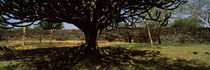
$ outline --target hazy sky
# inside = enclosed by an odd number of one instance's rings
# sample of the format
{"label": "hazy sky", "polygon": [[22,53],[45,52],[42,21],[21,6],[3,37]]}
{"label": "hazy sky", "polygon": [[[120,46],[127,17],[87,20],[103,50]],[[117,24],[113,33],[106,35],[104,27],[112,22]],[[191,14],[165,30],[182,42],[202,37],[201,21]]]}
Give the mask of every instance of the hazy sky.
{"label": "hazy sky", "polygon": [[[63,25],[64,23],[64,29],[79,29],[77,27],[72,24],[66,23],[64,21]],[[29,27],[32,28],[35,26],[33,25],[31,26]]]}
{"label": "hazy sky", "polygon": [[[64,29],[79,29],[77,27],[72,24],[67,23],[63,22],[64,26]],[[12,19],[10,20],[8,21],[10,22],[18,22],[18,20]],[[29,27],[33,28],[35,26],[33,25],[29,26]],[[37,24],[36,21],[35,24]]]}
{"label": "hazy sky", "polygon": [[64,29],[79,29],[77,27],[72,24],[69,24],[64,22],[63,25],[64,23]]}

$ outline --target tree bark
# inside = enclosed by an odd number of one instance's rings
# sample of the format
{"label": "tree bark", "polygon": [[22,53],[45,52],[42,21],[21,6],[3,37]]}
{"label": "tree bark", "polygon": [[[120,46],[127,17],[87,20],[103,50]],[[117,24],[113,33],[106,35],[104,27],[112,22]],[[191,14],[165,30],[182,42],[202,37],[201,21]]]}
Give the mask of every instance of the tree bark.
{"label": "tree bark", "polygon": [[76,26],[81,30],[84,32],[85,36],[85,45],[84,46],[80,46],[84,48],[84,51],[86,55],[94,55],[99,53],[98,44],[98,38],[100,34],[103,29],[103,27],[99,27],[98,23],[94,22],[89,22],[89,24],[85,24],[81,23],[82,24],[78,23],[79,24],[73,24]]}
{"label": "tree bark", "polygon": [[85,33],[85,40],[86,38],[85,42],[86,40],[86,44],[87,46],[85,48],[85,52],[88,54],[96,54],[98,51],[98,38],[100,33],[100,29],[95,29],[97,30],[87,30],[83,33]]}
{"label": "tree bark", "polygon": [[[25,45],[25,37],[26,27],[23,27],[23,38],[22,36],[23,45]],[[22,25],[24,26],[24,22]]]}
{"label": "tree bark", "polygon": [[160,27],[158,29],[158,40],[159,44],[162,44],[160,37],[162,25],[160,25]]}
{"label": "tree bark", "polygon": [[40,28],[40,37],[39,42],[42,42],[42,30]]}
{"label": "tree bark", "polygon": [[52,44],[52,39],[53,33],[53,29],[50,29],[50,44]]}
{"label": "tree bark", "polygon": [[146,24],[146,26],[149,38],[150,42],[150,46],[153,47],[153,43],[151,35],[150,29],[148,24],[151,22],[147,21]]}

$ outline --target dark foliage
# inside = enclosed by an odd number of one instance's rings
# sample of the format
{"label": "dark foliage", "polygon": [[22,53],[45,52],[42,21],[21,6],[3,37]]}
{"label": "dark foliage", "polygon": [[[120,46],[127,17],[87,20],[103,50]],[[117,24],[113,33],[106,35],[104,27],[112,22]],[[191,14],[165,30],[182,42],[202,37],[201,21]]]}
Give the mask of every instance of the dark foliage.
{"label": "dark foliage", "polygon": [[[141,16],[141,18],[145,18],[144,13],[148,13],[150,16],[151,20],[156,20],[159,18],[153,18],[149,12],[152,8],[157,8],[165,10],[173,10],[177,8],[181,5],[187,2],[183,0],[129,0],[75,0],[53,0],[49,1],[45,0],[32,0],[28,1],[24,0],[1,0],[0,3],[0,8],[1,12],[0,19],[2,19],[0,22],[2,22],[10,25],[14,27],[15,26],[23,27],[21,24],[25,22],[32,22],[29,24],[24,26],[29,26],[33,24],[38,21],[42,22],[43,21],[51,22],[56,23],[65,22],[73,24],[83,31],[85,35],[85,40],[88,48],[86,49],[88,54],[89,53],[94,53],[97,49],[97,42],[99,35],[103,29],[109,26],[114,25],[122,21],[127,21],[125,20],[136,16]],[[21,20],[20,21],[14,22],[9,22],[10,18],[11,19]],[[156,13],[159,14],[161,13]]]}
{"label": "dark foliage", "polygon": [[188,29],[193,28],[204,28],[204,25],[202,21],[201,21],[196,17],[190,16],[190,17],[173,20],[175,21],[171,24],[170,25],[171,28],[184,28]]}

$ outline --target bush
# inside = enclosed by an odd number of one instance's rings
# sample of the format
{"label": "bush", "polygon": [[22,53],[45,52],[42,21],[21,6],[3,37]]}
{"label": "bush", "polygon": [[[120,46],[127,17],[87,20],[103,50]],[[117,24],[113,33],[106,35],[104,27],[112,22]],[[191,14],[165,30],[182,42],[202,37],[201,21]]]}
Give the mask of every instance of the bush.
{"label": "bush", "polygon": [[0,51],[8,52],[15,51],[15,48],[12,46],[0,46]]}
{"label": "bush", "polygon": [[192,17],[190,17],[182,19],[178,19],[176,20],[171,24],[170,25],[171,28],[202,28],[205,26],[203,25],[202,24],[202,20],[201,22],[198,18],[194,17],[190,16]]}
{"label": "bush", "polygon": [[0,41],[4,40],[4,37],[3,37],[6,30],[7,29],[4,29],[0,28]]}
{"label": "bush", "polygon": [[105,38],[107,40],[110,42],[114,41],[117,36],[116,34],[107,34]]}

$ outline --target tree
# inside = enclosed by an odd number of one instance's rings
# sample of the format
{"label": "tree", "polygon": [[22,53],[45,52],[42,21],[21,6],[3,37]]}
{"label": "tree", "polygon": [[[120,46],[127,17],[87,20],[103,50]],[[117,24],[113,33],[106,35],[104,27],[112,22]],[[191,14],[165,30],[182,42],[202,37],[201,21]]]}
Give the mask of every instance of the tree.
{"label": "tree", "polygon": [[151,34],[149,25],[150,23],[149,19],[148,21],[147,19],[146,22],[145,22],[148,34],[148,35],[150,42],[150,46],[153,47],[153,42]]}
{"label": "tree", "polygon": [[[52,38],[54,29],[61,29],[65,27],[61,24],[63,23],[58,23],[48,22],[44,21],[46,22],[42,22],[40,25],[43,30],[50,30],[50,44],[52,44]],[[41,39],[41,34],[40,36],[40,41]]]}
{"label": "tree", "polygon": [[[141,23],[142,21],[146,21],[144,22],[146,25],[146,27],[148,35],[150,42],[151,47],[153,47],[153,42],[150,31],[150,27],[154,27],[156,25],[158,26],[157,21],[160,25],[160,27],[158,27],[158,31],[157,30],[158,36],[158,40],[160,45],[161,43],[160,37],[161,29],[162,27],[167,25],[168,24],[168,20],[171,16],[171,13],[173,13],[166,10],[162,10],[157,8],[153,8],[149,10],[145,13],[140,15],[134,16],[130,17],[132,18],[127,18],[125,22],[124,20],[124,23],[121,22],[117,25],[114,26],[120,27],[135,28],[136,28],[137,23]],[[138,14],[138,12],[131,12],[133,11],[129,12],[129,14]],[[151,19],[152,21],[152,22],[150,21]]]}
{"label": "tree", "polygon": [[[168,20],[171,16],[172,12],[167,10],[164,10],[156,8],[153,8],[149,10],[145,13],[141,15],[138,15],[136,19],[137,20],[140,22],[143,21],[145,21],[146,26],[148,35],[150,41],[151,47],[153,47],[153,43],[150,31],[150,26],[153,27],[151,26],[157,25],[157,21],[160,25],[158,28],[158,32],[157,30],[159,44],[161,44],[160,36],[161,32],[161,29],[162,27],[167,25],[168,24]],[[139,17],[143,19],[138,19]],[[151,19],[152,21],[153,22],[150,21]]]}
{"label": "tree", "polygon": [[[55,23],[65,22],[73,24],[83,31],[85,35],[86,40],[85,38],[86,43],[85,50],[87,52],[89,52],[89,54],[95,53],[97,50],[97,40],[100,33],[103,29],[109,26],[120,22],[125,20],[126,19],[136,15],[140,15],[155,7],[161,9],[169,10],[173,10],[175,9],[186,2],[187,1],[179,0],[50,0],[52,1],[44,0],[1,0],[0,2],[1,18],[4,20],[1,22],[4,22],[13,26],[17,26],[21,27],[22,26],[18,24],[24,22],[30,22],[32,23],[24,26],[29,26],[33,24],[34,22],[43,21],[49,21]],[[18,22],[8,22],[9,19],[14,19],[21,20]],[[130,12],[139,12],[136,14],[130,14]]]}
{"label": "tree", "polygon": [[36,28],[42,28],[44,30],[59,29],[63,29],[64,27],[62,23],[56,23],[44,21]]}
{"label": "tree", "polygon": [[170,25],[171,28],[199,28],[204,27],[202,24],[202,20],[201,22],[198,18],[191,16],[183,19],[179,19],[173,20],[175,21],[171,24]]}
{"label": "tree", "polygon": [[190,0],[189,2],[184,5],[180,7],[176,10],[177,14],[179,14],[184,15],[182,14],[187,15],[195,16],[196,18],[202,20],[205,24],[206,22],[206,26],[209,27],[210,27],[210,16],[209,18],[210,14],[210,0]]}
{"label": "tree", "polygon": [[61,23],[56,23],[44,21],[41,23],[39,23],[41,24],[33,28],[36,30],[40,30],[40,39],[39,39],[41,43],[42,37],[42,30],[50,30],[50,44],[53,44],[51,43],[52,39],[53,34],[52,36],[53,33],[53,30],[56,29],[60,29],[64,28],[63,24]]}
{"label": "tree", "polygon": [[[51,23],[54,24],[51,26],[58,26],[56,27],[49,27],[50,24],[46,22],[46,23],[41,24],[33,27],[33,30],[39,30],[43,29],[44,30],[57,29],[63,29],[64,27],[65,26],[61,23],[53,23],[55,24]],[[42,26],[41,27],[41,25],[42,25]]]}
{"label": "tree", "polygon": [[[162,26],[166,26],[168,24],[168,20],[171,16],[171,12],[169,12],[166,10],[162,10],[154,8],[155,9],[151,9],[148,13],[149,14],[145,14],[148,16],[153,17],[149,19],[149,20],[153,20],[154,23],[154,21],[159,22],[160,26],[159,25],[157,33],[158,35],[158,40],[159,44],[161,44],[160,33],[161,35],[161,30]],[[152,38],[150,33],[149,24],[151,24],[151,22],[149,21],[147,21],[146,24],[147,29],[150,41],[151,47],[153,47],[153,43]],[[144,17],[143,18],[148,20],[148,19],[149,18]]]}
{"label": "tree", "polygon": [[[26,27],[23,27],[23,33],[22,40],[24,46],[25,44],[25,39]],[[24,26],[26,24],[23,23],[22,25]]]}

